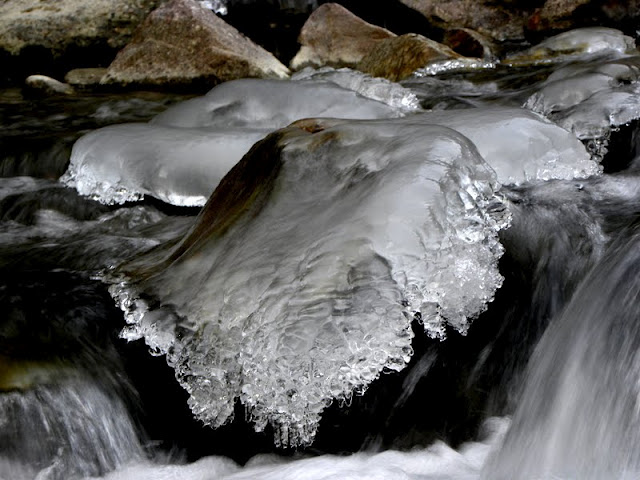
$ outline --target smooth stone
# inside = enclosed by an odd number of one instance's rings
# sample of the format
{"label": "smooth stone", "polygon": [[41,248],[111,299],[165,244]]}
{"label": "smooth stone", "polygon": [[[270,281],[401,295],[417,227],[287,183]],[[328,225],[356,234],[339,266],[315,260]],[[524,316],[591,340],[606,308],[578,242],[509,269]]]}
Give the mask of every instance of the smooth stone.
{"label": "smooth stone", "polygon": [[74,93],[74,89],[69,85],[44,75],[30,75],[25,81],[25,87],[29,92],[45,95],[70,95]]}
{"label": "smooth stone", "polygon": [[74,69],[68,72],[65,76],[65,82],[75,87],[86,88],[99,85],[101,80],[107,72],[107,68],[80,68],[78,69]]}

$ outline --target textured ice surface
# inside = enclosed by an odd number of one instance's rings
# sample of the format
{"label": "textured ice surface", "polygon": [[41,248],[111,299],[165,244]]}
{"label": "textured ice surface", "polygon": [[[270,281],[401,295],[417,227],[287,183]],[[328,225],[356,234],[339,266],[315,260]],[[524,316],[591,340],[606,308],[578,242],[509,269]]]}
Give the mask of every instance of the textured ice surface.
{"label": "textured ice surface", "polygon": [[386,104],[401,111],[407,113],[420,110],[420,104],[416,95],[408,89],[386,79],[372,76],[358,71],[347,68],[336,69],[329,67],[325,67],[318,69],[308,67],[293,74],[290,80],[322,80],[331,82],[366,97]]}
{"label": "textured ice surface", "polygon": [[592,140],[595,154],[602,157],[606,151],[606,144],[611,128],[625,124],[640,117],[640,56],[636,55],[614,59],[598,64],[572,64],[559,69],[549,76],[540,89],[527,100],[524,106],[543,114],[564,128],[572,132],[581,140]]}
{"label": "textured ice surface", "polygon": [[[209,201],[193,231],[161,262],[156,251],[123,267],[130,279],[111,288],[131,325],[124,337],[131,339],[142,337],[157,353],[166,353],[179,381],[191,395],[189,403],[195,415],[212,426],[222,425],[232,416],[234,400],[240,397],[259,431],[270,422],[281,445],[309,444],[313,440],[321,412],[332,401],[362,390],[385,369],[401,370],[411,357],[411,320],[419,311],[427,334],[443,337],[446,324],[464,332],[470,320],[484,310],[502,281],[496,263],[502,252],[496,233],[509,222],[494,174],[466,138],[444,127],[407,124],[399,121],[357,121],[307,121],[275,133],[255,146],[222,182]],[[164,307],[152,310],[135,292],[156,298]]]}
{"label": "textured ice surface", "polygon": [[228,14],[227,1],[223,0],[199,0],[199,3],[204,7],[211,10],[217,14],[224,15]]}
{"label": "textured ice surface", "polygon": [[492,69],[496,67],[496,62],[472,58],[464,58],[460,59],[454,59],[431,62],[426,66],[415,71],[412,76],[416,77],[432,76],[450,72],[467,72],[471,71]]}
{"label": "textured ice surface", "polygon": [[518,108],[474,108],[476,109],[436,111],[417,114],[400,120],[407,123],[435,124],[452,128],[469,138],[476,146],[479,152],[496,173],[499,182],[505,184],[515,184],[536,180],[583,178],[601,173],[600,166],[591,159],[584,146],[570,133],[537,114]]}
{"label": "textured ice surface", "polygon": [[74,144],[69,168],[60,180],[68,186],[76,188],[79,193],[108,204],[121,203],[138,200],[147,194],[171,204],[182,206],[196,206],[203,205],[220,180],[255,142],[267,134],[267,130],[240,128],[219,128],[214,132],[207,132],[194,129],[183,129],[144,124],[122,124],[103,128],[83,136]]}
{"label": "textured ice surface", "polygon": [[209,128],[236,127],[266,128],[272,130],[283,127],[298,119],[313,117],[329,117],[359,119],[365,119],[395,117],[401,114],[398,110],[381,102],[365,98],[353,91],[326,81],[293,82],[284,80],[243,79],[220,84],[204,96],[189,100],[173,106],[153,119],[150,123],[182,127],[205,127]]}
{"label": "textured ice surface", "polygon": [[506,58],[503,63],[515,65],[524,65],[562,62],[578,58],[613,52],[622,54],[626,52],[635,50],[635,42],[632,38],[615,29],[603,27],[587,27],[573,30],[556,35],[525,51],[514,54]]}
{"label": "textured ice surface", "polygon": [[479,441],[466,443],[454,450],[440,441],[429,447],[408,452],[388,451],[380,453],[360,453],[342,457],[326,455],[318,457],[295,459],[265,455],[254,457],[241,469],[228,460],[220,457],[209,457],[192,464],[182,466],[164,465],[134,464],[102,477],[106,480],[217,480],[423,480],[478,480],[481,467],[487,457],[501,442],[509,420],[503,418],[491,418],[485,422],[483,438]]}
{"label": "textured ice surface", "polygon": [[203,206],[220,180],[256,141],[264,137],[267,133],[301,118],[320,116],[343,118],[383,118],[401,116],[407,105],[390,106],[364,97],[355,92],[326,81],[296,82],[250,79],[225,83],[216,87],[205,96],[189,100],[176,105],[154,118],[150,124],[128,124],[105,127],[81,137],[74,146],[68,170],[60,180],[84,195],[108,204],[119,204],[149,195],[168,203],[181,206]]}

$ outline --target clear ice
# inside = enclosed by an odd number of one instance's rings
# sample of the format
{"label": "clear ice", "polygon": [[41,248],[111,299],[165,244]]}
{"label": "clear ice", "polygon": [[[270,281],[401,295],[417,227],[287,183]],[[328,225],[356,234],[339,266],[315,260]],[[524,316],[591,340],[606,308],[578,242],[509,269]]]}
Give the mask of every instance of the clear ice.
{"label": "clear ice", "polygon": [[419,315],[429,336],[444,337],[448,326],[464,333],[472,319],[484,310],[502,281],[496,265],[502,251],[497,232],[507,226],[510,218],[500,194],[495,174],[465,137],[446,127],[406,123],[401,119],[382,121],[324,120],[305,120],[273,134],[255,146],[218,186],[193,229],[176,247],[156,250],[123,266],[110,291],[123,309],[130,327],[123,334],[128,340],[142,337],[157,354],[165,354],[179,381],[190,395],[189,404],[194,414],[208,425],[221,426],[232,418],[235,399],[240,399],[259,432],[270,423],[280,446],[306,445],[313,441],[322,411],[330,403],[361,392],[385,370],[402,370],[411,357],[411,322]]}

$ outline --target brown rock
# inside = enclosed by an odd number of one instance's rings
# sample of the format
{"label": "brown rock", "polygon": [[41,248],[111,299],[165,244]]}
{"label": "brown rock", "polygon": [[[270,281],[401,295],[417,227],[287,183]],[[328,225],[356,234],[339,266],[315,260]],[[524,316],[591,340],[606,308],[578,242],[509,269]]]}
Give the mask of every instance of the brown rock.
{"label": "brown rock", "polygon": [[203,82],[210,84],[246,77],[287,77],[289,70],[273,56],[212,13],[193,0],[170,0],[148,16],[136,32],[131,43],[119,52],[101,83],[127,85],[176,85]]}
{"label": "brown rock", "polygon": [[383,77],[393,81],[399,81],[409,76],[415,71],[434,61],[456,58],[461,58],[461,56],[446,46],[416,34],[407,34],[380,42],[375,50],[365,57],[357,66],[358,70],[377,77]]}
{"label": "brown rock", "polygon": [[442,42],[456,52],[466,57],[472,57],[481,58],[485,60],[494,60],[497,56],[497,47],[488,37],[476,31],[465,28],[459,28],[457,29],[451,29],[446,31]]}
{"label": "brown rock", "polygon": [[461,28],[470,28],[499,41],[512,40],[520,40],[524,38],[524,28],[525,20],[533,9],[524,0],[520,6],[515,2],[496,2],[492,0],[401,0],[401,2],[423,14],[435,27],[444,29]]}
{"label": "brown rock", "polygon": [[379,42],[386,39],[396,37],[393,33],[383,28],[369,24],[340,5],[333,3],[328,3],[321,6],[313,12],[305,23],[298,38],[301,48],[291,62],[291,68],[296,70],[308,66],[354,67],[361,59],[374,49]]}

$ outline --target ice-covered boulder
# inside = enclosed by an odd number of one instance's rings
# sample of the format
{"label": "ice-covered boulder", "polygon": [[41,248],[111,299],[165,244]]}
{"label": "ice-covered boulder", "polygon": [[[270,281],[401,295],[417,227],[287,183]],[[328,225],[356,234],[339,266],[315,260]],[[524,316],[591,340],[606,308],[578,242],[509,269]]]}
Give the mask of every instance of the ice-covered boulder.
{"label": "ice-covered boulder", "polygon": [[283,78],[288,76],[288,69],[271,54],[254,43],[195,0],[170,0],[150,14],[140,26],[129,44],[118,53],[101,82],[107,84],[132,85],[162,85],[202,83],[211,84],[245,77],[262,77]]}
{"label": "ice-covered boulder", "polygon": [[258,431],[271,424],[281,445],[310,444],[315,436],[320,414],[332,400],[346,398],[363,389],[384,370],[401,370],[411,357],[411,321],[419,312],[427,334],[442,337],[447,324],[464,333],[471,319],[484,310],[502,281],[496,264],[502,252],[496,233],[510,221],[494,173],[467,139],[449,128],[410,124],[397,120],[377,121],[304,120],[270,135],[255,146],[218,186],[191,232],[183,239],[122,266],[110,290],[124,310],[129,327],[123,334],[127,339],[142,338],[158,353],[165,353],[180,383],[189,391],[191,411],[206,423],[218,427],[232,418],[235,399],[241,399]]}
{"label": "ice-covered boulder", "polygon": [[333,3],[326,3],[315,10],[304,24],[298,39],[301,48],[291,62],[291,68],[295,70],[308,66],[320,67],[325,66],[342,67],[346,66],[353,67],[376,46],[382,40],[397,36],[391,32],[383,28],[368,23],[358,17],[339,4]]}
{"label": "ice-covered boulder", "polygon": [[402,122],[447,126],[468,137],[475,145],[482,156],[496,172],[498,181],[504,184],[519,184],[525,182],[540,180],[582,178],[599,174],[602,170],[598,163],[592,159],[582,143],[574,135],[538,114],[519,108],[497,107],[425,112],[405,117]]}
{"label": "ice-covered boulder", "polygon": [[297,119],[324,115],[333,117],[374,119],[398,116],[406,110],[365,98],[350,90],[344,89],[330,82],[316,81],[295,82],[272,80],[244,79],[219,85],[204,96],[175,105],[153,119],[150,124],[128,124],[105,127],[83,136],[74,145],[69,166],[61,181],[85,195],[108,204],[138,200],[146,194],[171,204],[183,206],[202,206],[221,179],[242,157],[254,143],[272,131],[287,125]]}
{"label": "ice-covered boulder", "polygon": [[510,65],[521,66],[563,62],[596,54],[615,53],[623,54],[635,50],[635,43],[632,38],[615,29],[602,27],[588,27],[568,31],[552,37],[527,50],[510,55],[502,62]]}
{"label": "ice-covered boulder", "polygon": [[606,152],[606,147],[611,129],[628,123],[640,117],[640,55],[633,55],[614,59],[596,64],[570,64],[555,71],[525,103],[526,107],[543,114],[556,123],[571,132],[581,140],[590,142],[590,147],[596,156],[603,156]]}
{"label": "ice-covered boulder", "polygon": [[257,141],[267,134],[269,130],[233,128],[222,128],[214,132],[205,132],[194,129],[167,128],[159,125],[139,124],[122,124],[102,128],[80,138],[73,147],[69,168],[60,181],[76,190],[81,194],[108,204],[119,204],[129,201],[137,201],[147,194],[170,204],[181,206],[199,206],[203,205],[220,180],[250,148]]}
{"label": "ice-covered boulder", "polygon": [[417,34],[406,34],[388,39],[382,41],[367,55],[357,64],[357,69],[373,76],[386,78],[392,81],[398,81],[408,77],[415,71],[431,62],[445,60],[463,58],[445,45],[439,43]]}
{"label": "ice-covered boulder", "polygon": [[399,116],[403,113],[399,108],[365,98],[355,92],[326,81],[293,82],[273,80],[243,79],[219,85],[203,96],[174,105],[152,120],[153,124],[181,127],[201,127],[214,128],[232,126],[275,129],[283,127],[296,120],[309,117],[326,117],[371,119]]}

